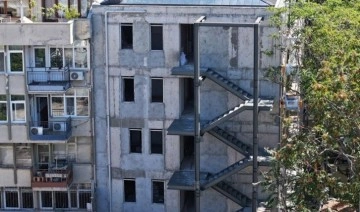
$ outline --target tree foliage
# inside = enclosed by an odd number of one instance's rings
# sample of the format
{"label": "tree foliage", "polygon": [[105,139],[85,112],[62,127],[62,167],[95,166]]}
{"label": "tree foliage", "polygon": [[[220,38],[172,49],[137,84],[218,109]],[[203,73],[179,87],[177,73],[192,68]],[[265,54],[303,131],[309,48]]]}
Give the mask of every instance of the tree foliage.
{"label": "tree foliage", "polygon": [[[360,49],[360,0],[319,0],[307,1],[299,0],[294,2],[288,2],[288,6],[280,9],[274,9],[274,23],[283,28],[285,36],[295,38],[291,44],[291,51],[300,62],[297,70],[300,77],[300,94],[304,102],[306,112],[305,117],[309,117],[309,123],[305,122],[297,133],[284,133],[280,148],[274,152],[275,161],[273,169],[265,176],[265,184],[269,190],[275,191],[271,202],[288,211],[316,211],[322,203],[326,203],[331,197],[358,208],[360,201]],[[290,125],[285,116],[283,117],[285,130]]]}

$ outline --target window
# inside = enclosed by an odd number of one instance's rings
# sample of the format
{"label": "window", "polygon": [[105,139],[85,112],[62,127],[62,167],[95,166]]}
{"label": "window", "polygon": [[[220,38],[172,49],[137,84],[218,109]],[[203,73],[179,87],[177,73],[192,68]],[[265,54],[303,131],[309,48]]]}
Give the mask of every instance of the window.
{"label": "window", "polygon": [[8,208],[19,208],[19,202],[18,191],[14,191],[16,190],[12,191],[5,191],[5,207]]}
{"label": "window", "polygon": [[68,208],[68,193],[65,191],[56,191],[54,192],[55,196],[55,208]]}
{"label": "window", "polygon": [[23,51],[21,46],[9,46],[9,56],[10,72],[16,73],[19,72],[23,72]]}
{"label": "window", "polygon": [[91,203],[91,192],[89,191],[79,191],[79,208],[82,208],[86,209],[87,207],[87,203]]}
{"label": "window", "polygon": [[87,68],[87,42],[84,40],[75,40],[74,43],[74,55],[73,64],[69,63],[68,65],[71,67],[80,68]]}
{"label": "window", "polygon": [[163,141],[163,135],[162,130],[150,130],[151,148],[151,154],[162,154],[163,152],[163,144],[162,139]]}
{"label": "window", "polygon": [[151,95],[151,102],[163,102],[163,80],[161,79],[151,79],[152,86]]}
{"label": "window", "polygon": [[33,194],[31,190],[27,191],[22,191],[22,208],[33,208]]}
{"label": "window", "polygon": [[24,122],[26,121],[25,116],[26,118],[25,101],[25,97],[22,95],[11,95],[11,118],[12,122],[16,123],[17,122]]}
{"label": "window", "polygon": [[45,48],[36,48],[34,49],[35,61],[35,67],[44,67],[46,66],[45,61],[46,60],[45,57],[46,56],[45,53]]}
{"label": "window", "polygon": [[52,95],[51,98],[51,114],[53,117],[70,116],[81,116],[85,117],[89,115],[88,93],[88,89],[69,89],[65,94],[61,95]]}
{"label": "window", "polygon": [[158,25],[152,24],[151,27],[151,50],[163,50],[163,27],[162,25]]}
{"label": "window", "polygon": [[153,181],[152,184],[152,202],[155,203],[164,203],[164,182],[160,181]]}
{"label": "window", "polygon": [[6,95],[0,95],[0,122],[6,122],[7,120],[7,106]]}
{"label": "window", "polygon": [[63,49],[61,48],[50,48],[50,65],[51,67],[62,68],[63,66]]}
{"label": "window", "polygon": [[142,142],[141,129],[130,129],[130,152],[133,153],[141,153],[142,151]]}
{"label": "window", "polygon": [[52,192],[50,191],[41,191],[41,208],[52,208]]}
{"label": "window", "polygon": [[132,49],[133,47],[133,29],[132,24],[121,24],[121,48],[124,49]]}
{"label": "window", "polygon": [[133,179],[125,179],[124,182],[124,201],[127,202],[136,202],[136,193],[135,180]]}
{"label": "window", "polygon": [[123,78],[123,100],[126,102],[133,102],[134,100],[134,78]]}
{"label": "window", "polygon": [[4,46],[0,45],[0,72],[5,72],[5,55]]}
{"label": "window", "polygon": [[87,68],[88,66],[87,58],[88,56],[87,45],[87,41],[85,40],[75,40],[73,44],[74,45],[62,47],[51,47],[50,50],[50,67],[57,68],[62,68],[66,66],[70,68]]}
{"label": "window", "polygon": [[70,198],[71,208],[77,208],[77,192],[76,190],[74,191],[70,191]]}

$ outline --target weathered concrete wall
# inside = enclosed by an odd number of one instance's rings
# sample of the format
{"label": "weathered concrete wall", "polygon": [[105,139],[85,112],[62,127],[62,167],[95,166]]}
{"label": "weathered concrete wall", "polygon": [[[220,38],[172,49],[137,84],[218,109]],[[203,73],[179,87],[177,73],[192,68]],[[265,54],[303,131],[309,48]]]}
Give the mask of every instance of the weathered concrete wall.
{"label": "weathered concrete wall", "polygon": [[[106,165],[110,163],[112,167],[111,171],[113,203],[113,211],[142,211],[153,210],[180,211],[180,191],[166,190],[164,208],[151,205],[151,179],[164,180],[166,185],[173,172],[180,169],[180,136],[166,135],[166,130],[173,120],[180,117],[183,107],[184,92],[182,79],[171,74],[171,68],[179,65],[180,45],[180,24],[191,24],[205,13],[209,22],[253,23],[258,16],[263,15],[265,19],[260,28],[260,51],[275,51],[272,55],[260,54],[260,96],[274,97],[278,96],[279,88],[263,79],[263,75],[269,66],[279,66],[280,56],[274,48],[275,41],[268,36],[277,31],[269,28],[267,11],[263,8],[220,7],[168,6],[128,6],[94,6],[92,18],[93,57],[95,107],[97,172],[97,192],[98,210],[109,210],[109,197],[107,192],[108,172]],[[200,42],[201,66],[214,68],[251,94],[253,89],[253,51],[254,37],[252,28],[221,28],[210,27],[200,29]],[[201,119],[211,119],[237,105],[243,102],[213,82],[205,79],[201,88]],[[201,146],[201,171],[216,172],[244,157],[206,133]],[[260,112],[259,136],[260,146],[275,147],[278,141],[278,127],[275,119],[276,113]],[[224,128],[234,135],[250,144],[252,140],[252,110],[237,116],[224,124]],[[234,211],[240,207],[233,204],[220,194],[210,189],[202,193],[202,211]],[[164,155],[150,154],[149,129],[164,129]],[[163,24],[163,51],[150,51],[150,27],[152,23]],[[136,178],[137,199],[136,203],[123,203],[123,178]],[[151,77],[162,77],[164,82],[164,101],[160,103],[151,103]],[[129,153],[129,128],[137,128],[142,130],[142,153]],[[133,23],[133,49],[121,49],[121,23]],[[123,102],[123,84],[122,77],[134,77],[135,95],[135,102]],[[107,135],[106,110],[108,106],[109,112],[111,150],[107,149]],[[107,153],[111,153],[111,162],[106,157]],[[109,91],[109,103],[105,98]],[[108,91],[106,73],[109,77]],[[104,50],[108,43],[108,53]],[[245,176],[252,171],[246,170]]]}

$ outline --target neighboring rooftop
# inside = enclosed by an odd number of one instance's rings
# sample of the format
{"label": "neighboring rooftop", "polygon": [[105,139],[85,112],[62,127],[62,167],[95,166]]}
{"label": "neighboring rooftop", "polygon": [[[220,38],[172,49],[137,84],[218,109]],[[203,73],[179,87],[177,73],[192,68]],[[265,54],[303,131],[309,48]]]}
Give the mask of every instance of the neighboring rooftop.
{"label": "neighboring rooftop", "polygon": [[104,5],[119,5],[117,4],[126,5],[124,4],[131,5],[137,5],[135,4],[144,5],[153,5],[151,4],[158,5],[201,5],[222,6],[262,6],[266,7],[267,6],[274,6],[277,0],[104,0],[100,3]]}

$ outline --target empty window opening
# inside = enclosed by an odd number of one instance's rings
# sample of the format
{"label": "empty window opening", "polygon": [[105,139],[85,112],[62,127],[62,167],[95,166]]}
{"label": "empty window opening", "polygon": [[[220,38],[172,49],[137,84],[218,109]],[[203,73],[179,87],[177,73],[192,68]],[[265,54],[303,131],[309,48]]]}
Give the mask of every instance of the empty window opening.
{"label": "empty window opening", "polygon": [[194,80],[191,78],[185,78],[183,82],[183,98],[184,110],[191,111],[193,111],[194,101]]}
{"label": "empty window opening", "polygon": [[163,50],[163,26],[161,25],[152,24],[151,27],[151,50]]}
{"label": "empty window opening", "polygon": [[133,179],[128,179],[124,180],[124,201],[127,202],[136,202],[136,193],[135,180]]}
{"label": "empty window opening", "polygon": [[55,194],[55,208],[68,208],[68,196],[67,192],[56,191]]}
{"label": "empty window opening", "polygon": [[19,202],[18,191],[5,191],[5,207],[8,208],[19,208]]}
{"label": "empty window opening", "polygon": [[132,24],[121,24],[121,48],[124,49],[132,49],[133,47],[133,29]]}
{"label": "empty window opening", "polygon": [[33,208],[33,193],[30,191],[23,191],[22,194],[22,208]]}
{"label": "empty window opening", "polygon": [[163,152],[163,135],[162,130],[152,130],[150,131],[151,147],[151,154],[162,154]]}
{"label": "empty window opening", "polygon": [[141,129],[130,129],[130,152],[133,153],[141,153],[142,151],[142,142]]}
{"label": "empty window opening", "polygon": [[133,102],[134,100],[134,78],[123,78],[123,101],[128,102]]}
{"label": "empty window opening", "polygon": [[194,137],[192,136],[182,136],[181,138],[180,149],[181,169],[183,170],[187,170],[192,169],[194,161]]}
{"label": "empty window opening", "polygon": [[181,52],[184,52],[186,59],[187,62],[189,63],[193,63],[194,59],[193,60],[194,54],[194,49],[193,30],[193,25],[191,24],[182,24],[180,25],[181,35],[181,49],[180,47]]}
{"label": "empty window opening", "polygon": [[195,206],[195,192],[193,191],[180,191],[180,196],[181,208],[181,212],[193,211],[193,210]]}
{"label": "empty window opening", "polygon": [[151,79],[152,87],[151,98],[151,102],[163,102],[163,79]]}
{"label": "empty window opening", "polygon": [[164,182],[160,181],[153,181],[152,184],[152,191],[153,203],[164,203]]}

